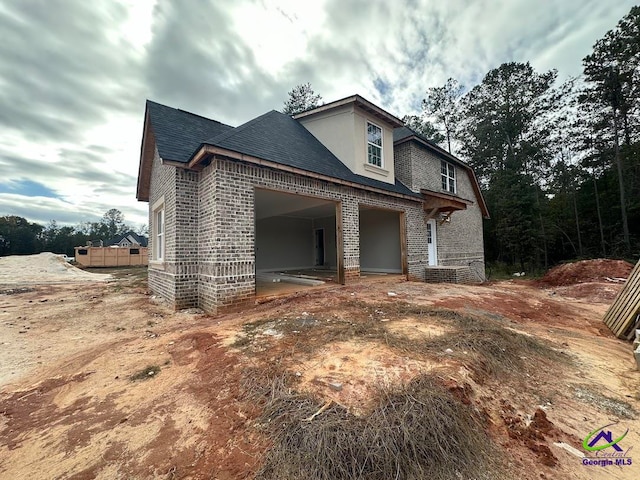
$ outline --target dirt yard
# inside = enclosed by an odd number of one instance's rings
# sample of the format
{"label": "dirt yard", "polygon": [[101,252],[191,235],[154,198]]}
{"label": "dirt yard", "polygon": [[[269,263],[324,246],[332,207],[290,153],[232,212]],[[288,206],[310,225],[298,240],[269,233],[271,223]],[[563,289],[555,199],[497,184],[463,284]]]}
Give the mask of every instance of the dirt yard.
{"label": "dirt yard", "polygon": [[[271,452],[280,447],[263,415],[277,381],[307,397],[316,416],[306,417],[305,429],[324,428],[323,422],[337,414],[350,421],[364,418],[373,411],[381,391],[388,391],[422,374],[434,379],[479,420],[493,445],[504,479],[640,479],[640,424],[640,373],[635,367],[630,344],[614,338],[600,320],[622,284],[614,278],[566,285],[516,280],[473,286],[421,284],[382,276],[263,303],[242,312],[211,316],[194,311],[174,312],[146,291],[146,271],[136,268],[105,271],[112,278],[72,275],[54,283],[44,274],[19,277],[26,264],[8,274],[0,262],[0,479],[221,479],[270,478],[265,467],[277,462]],[[591,431],[615,422],[614,433],[630,431],[620,443],[634,463],[624,467],[583,465],[582,441]],[[289,418],[290,426],[303,419]]]}

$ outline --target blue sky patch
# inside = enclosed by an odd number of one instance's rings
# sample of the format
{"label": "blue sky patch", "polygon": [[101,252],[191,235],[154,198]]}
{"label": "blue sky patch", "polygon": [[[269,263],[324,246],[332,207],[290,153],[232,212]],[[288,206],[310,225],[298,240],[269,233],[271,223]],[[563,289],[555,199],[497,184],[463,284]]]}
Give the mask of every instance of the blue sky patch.
{"label": "blue sky patch", "polygon": [[52,198],[62,198],[52,190],[44,185],[40,183],[29,180],[20,180],[18,181],[13,181],[9,183],[0,183],[0,193],[6,193],[17,194],[34,197],[36,196]]}

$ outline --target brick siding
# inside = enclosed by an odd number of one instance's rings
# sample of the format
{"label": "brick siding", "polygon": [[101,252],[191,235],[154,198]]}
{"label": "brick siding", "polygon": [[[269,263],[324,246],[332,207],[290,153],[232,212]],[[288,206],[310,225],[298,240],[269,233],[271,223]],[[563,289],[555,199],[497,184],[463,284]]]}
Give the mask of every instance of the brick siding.
{"label": "brick siding", "polygon": [[[483,235],[482,214],[469,177],[465,169],[456,164],[456,196],[475,202],[464,210],[453,212],[448,222],[436,222],[437,257],[439,266],[469,266],[471,274],[470,281],[457,283],[466,283],[484,281],[485,277]],[[441,159],[423,146],[415,142],[405,142],[396,146],[396,167],[397,177],[413,191],[419,192],[421,188],[441,192]],[[468,278],[462,275],[461,279]]]}
{"label": "brick siding", "polygon": [[[163,165],[156,150],[151,176],[149,225],[151,229],[149,248],[150,255],[149,286],[151,290],[174,304],[176,308],[199,307],[209,312],[240,307],[253,301],[255,296],[255,247],[254,190],[260,188],[321,198],[338,203],[342,226],[344,275],[347,282],[360,275],[359,205],[405,212],[407,278],[412,280],[469,281],[474,276],[469,269],[442,269],[447,273],[437,273],[435,269],[427,269],[428,262],[425,213],[420,202],[345,186],[252,164],[217,157],[200,172]],[[450,223],[437,224],[438,258],[443,266],[468,266],[471,261],[483,262],[482,241],[482,218],[476,202],[465,211],[454,213]],[[412,143],[399,145],[396,154],[396,175],[412,189],[431,188],[440,182],[438,159]],[[165,254],[162,262],[154,262],[153,205],[164,197],[165,219]],[[474,198],[468,178],[459,167],[457,171],[458,193],[465,198]],[[436,159],[435,181],[433,172]],[[484,278],[484,263],[481,270]]]}

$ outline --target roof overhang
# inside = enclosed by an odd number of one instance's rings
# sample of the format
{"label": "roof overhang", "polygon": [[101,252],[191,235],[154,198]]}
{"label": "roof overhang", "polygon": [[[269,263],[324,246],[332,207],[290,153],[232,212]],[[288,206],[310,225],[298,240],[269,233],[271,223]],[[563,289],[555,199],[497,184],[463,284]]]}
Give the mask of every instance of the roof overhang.
{"label": "roof overhang", "polygon": [[468,206],[474,203],[472,201],[451,195],[424,189],[421,189],[420,192],[423,197],[423,206],[428,218],[434,218],[441,214],[443,214],[448,217],[455,211],[466,210]]}
{"label": "roof overhang", "polygon": [[354,105],[367,113],[385,122],[394,128],[398,128],[404,125],[402,121],[395,116],[356,94],[333,102],[328,103],[318,107],[293,115],[293,118],[297,120],[302,119],[339,108],[348,105]]}
{"label": "roof overhang", "polygon": [[196,171],[201,171],[217,157],[239,161],[262,166],[277,170],[283,171],[342,185],[404,199],[410,200],[416,202],[420,202],[423,200],[418,196],[413,196],[387,190],[357,183],[285,165],[220,147],[203,143],[200,148],[195,152],[190,161],[186,164],[168,160],[163,160],[163,164],[170,165]]}
{"label": "roof overhang", "polygon": [[151,174],[155,152],[156,144],[155,139],[149,118],[148,107],[146,107],[145,112],[140,158],[136,196],[138,201],[149,201],[150,190]]}

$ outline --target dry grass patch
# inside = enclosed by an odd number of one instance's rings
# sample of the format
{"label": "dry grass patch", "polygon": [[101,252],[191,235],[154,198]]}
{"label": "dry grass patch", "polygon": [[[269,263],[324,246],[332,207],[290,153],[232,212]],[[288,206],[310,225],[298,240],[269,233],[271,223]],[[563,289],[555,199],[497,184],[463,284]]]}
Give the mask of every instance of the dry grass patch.
{"label": "dry grass patch", "polygon": [[[290,353],[310,355],[329,344],[359,340],[377,342],[401,354],[417,360],[434,360],[453,359],[465,365],[475,373],[479,382],[485,377],[506,376],[527,370],[531,360],[552,361],[569,361],[567,357],[556,351],[550,343],[525,334],[519,333],[509,328],[499,319],[465,315],[456,312],[399,302],[380,305],[371,305],[361,302],[346,302],[342,316],[324,317],[320,314],[310,314],[273,319],[266,319],[244,325],[244,333],[233,346],[257,354],[270,351],[275,342],[290,345]],[[400,322],[408,319],[415,327],[416,332],[408,332]]]}
{"label": "dry grass patch", "polygon": [[379,392],[375,407],[368,415],[355,416],[336,403],[323,403],[314,397],[296,392],[285,377],[271,380],[271,389],[263,399],[264,410],[260,425],[272,443],[256,479],[296,480],[303,478],[310,480],[366,479],[370,480],[407,479],[420,479],[499,478],[499,466],[496,461],[495,447],[485,433],[481,421],[472,410],[454,397],[439,383],[429,376],[419,376],[403,387]]}
{"label": "dry grass patch", "polygon": [[[545,361],[560,362],[567,362],[569,358],[556,351],[550,343],[528,335],[520,333],[501,325],[497,321],[457,314],[453,315],[449,314],[448,321],[452,328],[450,332],[425,340],[419,348],[424,354],[432,354],[437,351],[439,355],[447,354],[447,349],[451,350],[450,355],[469,365],[472,370],[479,374],[495,377],[515,374],[526,370],[532,359]],[[403,348],[414,348],[417,346],[413,344]]]}

